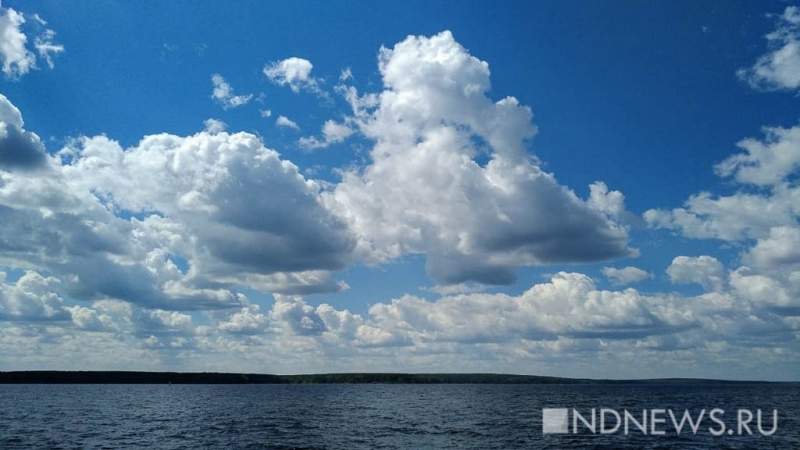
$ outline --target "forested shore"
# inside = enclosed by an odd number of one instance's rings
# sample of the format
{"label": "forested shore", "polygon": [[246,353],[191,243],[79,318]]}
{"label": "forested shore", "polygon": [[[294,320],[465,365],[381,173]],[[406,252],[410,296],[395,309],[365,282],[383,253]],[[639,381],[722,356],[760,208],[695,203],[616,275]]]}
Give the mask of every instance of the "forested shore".
{"label": "forested shore", "polygon": [[525,375],[478,373],[466,374],[460,373],[436,374],[394,373],[345,373],[292,375],[192,372],[95,371],[9,371],[0,373],[0,384],[368,384],[372,383],[389,384],[639,384],[646,383],[675,384],[691,384],[764,383],[759,381],[740,381],[678,378],[622,380],[571,378]]}

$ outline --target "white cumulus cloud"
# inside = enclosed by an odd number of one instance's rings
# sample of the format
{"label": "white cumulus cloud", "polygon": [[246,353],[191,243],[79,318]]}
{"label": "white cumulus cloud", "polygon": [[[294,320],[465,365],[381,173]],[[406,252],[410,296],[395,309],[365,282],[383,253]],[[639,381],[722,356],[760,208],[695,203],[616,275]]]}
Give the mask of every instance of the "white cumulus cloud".
{"label": "white cumulus cloud", "polygon": [[[630,255],[626,231],[556,181],[554,176],[541,170],[535,158],[528,154],[524,143],[535,134],[531,110],[511,96],[494,102],[486,96],[490,88],[488,64],[470,55],[447,31],[432,37],[409,37],[392,49],[382,48],[378,59],[385,89],[378,95],[358,97],[353,90],[341,88],[354,108],[354,119],[362,134],[374,141],[370,164],[362,170],[346,172],[342,181],[325,200],[359,234],[359,253],[369,260],[382,261],[410,253],[426,253],[428,272],[437,283],[452,284],[470,280],[488,283],[509,283],[517,266],[558,262],[590,262]],[[488,163],[480,166],[474,159],[483,152],[491,157]]]}
{"label": "white cumulus cloud", "polygon": [[[188,260],[190,268],[181,283],[164,285],[180,294],[200,294],[209,283],[245,283],[251,286],[279,285],[281,276],[290,284],[303,283],[300,276],[313,286],[314,280],[328,287],[329,281],[315,271],[340,270],[346,266],[353,243],[346,226],[324,208],[319,198],[320,185],[304,178],[295,166],[264,146],[256,136],[246,133],[230,134],[220,131],[213,133],[203,132],[187,137],[163,134],[144,137],[136,147],[125,149],[104,137],[84,138],[74,153],[79,157],[64,169],[86,190],[104,193],[104,200],[117,208],[146,216],[131,223],[136,227],[137,239],[142,245],[162,247],[168,254],[181,255]],[[186,283],[194,287],[187,290]]]}
{"label": "white cumulus cloud", "polygon": [[325,148],[333,144],[341,143],[354,133],[354,130],[346,124],[338,123],[332,120],[327,120],[324,124],[322,130],[322,140],[315,137],[307,137],[301,138],[298,142],[301,147],[311,150],[321,148]]}
{"label": "white cumulus cloud", "polygon": [[325,96],[324,91],[320,88],[321,80],[311,76],[313,65],[310,61],[297,57],[291,57],[286,59],[269,63],[265,65],[263,72],[269,80],[281,86],[289,86],[292,91],[297,93],[303,90],[314,93],[318,95]]}
{"label": "white cumulus cloud", "polygon": [[225,131],[227,128],[227,124],[223,121],[216,119],[210,118],[206,120],[205,119],[204,123],[206,131],[212,134],[214,134]]}
{"label": "white cumulus cloud", "polygon": [[260,307],[257,305],[247,305],[238,311],[232,314],[224,321],[218,324],[218,329],[233,334],[243,334],[248,335],[264,333],[269,325],[268,317],[260,312]]}
{"label": "white cumulus cloud", "polygon": [[714,167],[717,174],[721,176],[733,176],[737,182],[765,186],[777,184],[794,172],[800,167],[800,125],[791,128],[771,127],[764,127],[765,139],[761,141],[752,138],[743,140],[736,145],[746,152],[737,154],[726,159]]}
{"label": "white cumulus cloud", "polygon": [[800,7],[794,6],[788,6],[778,18],[778,24],[774,31],[765,36],[772,51],[758,58],[752,68],[740,69],[737,73],[740,78],[747,81],[753,88],[771,90],[792,90],[800,88]]}
{"label": "white cumulus cloud", "polygon": [[705,255],[696,257],[679,256],[673,259],[672,264],[667,268],[667,273],[673,283],[695,283],[699,284],[707,291],[721,291],[724,286],[726,276],[724,268],[720,262],[714,257]]}
{"label": "white cumulus cloud", "polygon": [[[297,167],[263,145],[258,137],[247,133],[227,134],[218,122],[205,123],[210,130],[187,136],[164,134],[144,136],[135,147],[124,148],[106,136],[82,137],[74,140],[54,157],[45,156],[40,142],[23,130],[20,111],[4,97],[0,101],[0,266],[45,273],[61,282],[58,289],[71,299],[92,301],[106,299],[124,300],[144,307],[178,310],[214,309],[241,305],[236,289],[241,286],[271,292],[310,293],[346,289],[346,284],[334,280],[332,273],[348,266],[355,240],[345,224],[322,205],[320,184],[302,177]],[[37,144],[26,147],[17,144],[22,141]]]}
{"label": "white cumulus cloud", "polygon": [[29,321],[71,320],[71,314],[64,306],[62,298],[56,293],[59,288],[60,283],[58,279],[53,277],[45,277],[35,271],[28,271],[15,282],[8,284],[6,272],[0,272],[0,321],[20,320]]}
{"label": "white cumulus cloud", "polygon": [[621,291],[599,291],[590,278],[582,274],[559,272],[548,282],[535,285],[518,296],[478,293],[444,296],[432,302],[412,295],[405,295],[390,302],[374,304],[369,310],[369,319],[364,321],[409,344],[421,345],[426,342],[457,342],[462,343],[501,342],[523,339],[533,340],[552,339],[557,337],[625,339],[678,331],[694,324],[695,319],[691,314],[681,310],[680,303],[667,296],[645,296],[632,289]]}
{"label": "white cumulus cloud", "polygon": [[669,210],[650,209],[644,214],[644,218],[651,226],[680,230],[684,236],[695,238],[713,238],[731,241],[740,241],[767,237],[773,227],[795,226],[800,215],[800,189],[792,180],[800,168],[800,125],[792,128],[765,128],[766,136],[763,141],[750,138],[737,143],[746,152],[733,155],[714,167],[718,176],[732,176],[736,182],[743,185],[749,184],[761,187],[761,191],[741,189],[731,195],[717,196],[710,192],[702,192],[692,195],[682,207]]}
{"label": "white cumulus cloud", "polygon": [[785,268],[794,269],[800,277],[800,227],[781,226],[783,227],[773,227],[770,231],[769,236],[758,240],[756,244],[744,255],[744,262],[756,268],[768,271],[776,269]]}

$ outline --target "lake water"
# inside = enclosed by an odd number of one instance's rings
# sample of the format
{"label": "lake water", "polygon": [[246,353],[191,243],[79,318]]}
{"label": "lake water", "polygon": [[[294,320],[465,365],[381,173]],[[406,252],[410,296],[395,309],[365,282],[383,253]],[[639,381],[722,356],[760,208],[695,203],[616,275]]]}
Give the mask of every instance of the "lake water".
{"label": "lake water", "polygon": [[[508,449],[606,449],[800,449],[800,385],[747,385],[716,386],[694,385],[100,385],[0,385],[0,449],[91,448],[147,448],[170,449],[228,448],[321,449],[416,449],[423,448]],[[668,415],[660,426],[666,435],[646,435],[633,425],[629,433],[593,434],[579,421],[578,434],[542,434],[542,408],[575,408],[583,418],[590,419],[591,408],[611,408],[622,414],[625,409],[641,416],[643,409],[672,409],[677,417],[688,409],[696,420],[701,409],[708,409],[696,435],[687,426],[677,435]],[[764,411],[763,429],[768,432],[772,425],[772,410],[778,409],[778,428],[772,436],[761,436],[752,420],[753,435],[712,435],[708,430],[721,428],[707,417],[711,408],[723,408],[725,425],[735,428],[738,408]]]}

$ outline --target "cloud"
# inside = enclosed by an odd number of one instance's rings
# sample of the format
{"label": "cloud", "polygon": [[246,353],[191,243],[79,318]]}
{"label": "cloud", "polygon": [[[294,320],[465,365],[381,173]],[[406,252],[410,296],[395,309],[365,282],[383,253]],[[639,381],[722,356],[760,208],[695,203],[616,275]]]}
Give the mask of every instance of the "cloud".
{"label": "cloud", "polygon": [[[543,172],[524,146],[537,130],[531,122],[531,111],[511,96],[495,102],[485,95],[490,88],[488,64],[470,55],[447,31],[433,37],[409,37],[392,49],[382,48],[378,60],[385,88],[379,95],[358,97],[354,90],[339,88],[354,107],[354,120],[364,136],[374,141],[370,164],[361,170],[345,172],[341,183],[325,199],[330,208],[338,212],[359,235],[359,254],[369,261],[385,261],[409,253],[426,253],[428,274],[439,284],[454,284],[470,280],[495,284],[511,283],[517,266],[563,262],[592,262],[635,254],[627,245],[627,231],[558,183],[553,175]],[[475,160],[481,153],[491,157],[484,166]]]}
{"label": "cloud", "polygon": [[[715,259],[708,257],[678,257],[670,269],[675,282],[710,282],[711,289],[702,295],[687,298],[677,294],[645,295],[631,288],[620,291],[598,290],[588,275],[560,272],[548,282],[534,285],[520,295],[476,293],[444,294],[433,301],[407,294],[389,301],[373,303],[365,316],[324,304],[314,307],[300,297],[278,297],[269,315],[279,340],[284,336],[301,340],[308,355],[324,352],[333,361],[363,356],[369,361],[380,355],[403,358],[402,367],[423,362],[424,367],[453,367],[436,365],[450,355],[464,360],[486,351],[479,359],[495,364],[534,360],[544,354],[573,361],[577,353],[602,359],[629,355],[632,361],[650,357],[655,362],[675,357],[684,358],[691,349],[691,365],[700,364],[724,347],[728,355],[772,350],[777,345],[788,355],[797,353],[791,349],[795,325],[776,314],[797,314],[797,304],[784,283],[740,268],[732,272],[730,286],[725,282],[727,275]],[[733,358],[731,363],[740,364],[747,359]],[[468,368],[479,362],[471,359]]]}
{"label": "cloud", "polygon": [[797,270],[800,275],[800,227],[794,227],[783,226],[770,228],[769,236],[758,240],[756,244],[743,256],[743,261],[747,264],[764,271],[771,271],[784,268]]}
{"label": "cloud", "polygon": [[339,77],[339,81],[343,82],[344,81],[352,80],[354,78],[350,67],[346,67],[348,68],[342,69],[342,70]]}
{"label": "cloud", "polygon": [[724,268],[720,262],[714,257],[704,255],[697,257],[678,256],[674,258],[667,270],[670,280],[674,283],[684,284],[689,283],[695,283],[700,284],[707,292],[715,292],[722,291],[726,277]]}
{"label": "cloud", "polygon": [[37,134],[23,130],[24,123],[20,111],[4,96],[0,93],[0,170],[27,169],[42,167],[46,164],[47,157],[42,143]]}
{"label": "cloud", "polygon": [[743,140],[736,144],[746,153],[736,154],[715,165],[714,169],[717,174],[724,177],[733,176],[737,182],[764,186],[775,185],[800,168],[800,125],[788,129],[779,127],[765,127],[763,132],[766,136],[763,142],[752,138]]}
{"label": "cloud", "polygon": [[0,54],[3,60],[3,72],[10,77],[15,77],[26,74],[35,66],[36,59],[35,55],[26,48],[27,36],[21,31],[20,27],[25,21],[24,16],[11,8],[5,9],[0,9],[0,36],[2,36],[2,42],[0,42]]}
{"label": "cloud", "polygon": [[212,77],[212,82],[214,86],[212,97],[220,103],[223,107],[225,109],[237,108],[246,104],[253,98],[253,94],[245,95],[234,95],[231,86],[226,82],[222,76],[218,74],[214,74]]}
{"label": "cloud", "polygon": [[268,317],[261,313],[258,305],[247,305],[240,310],[232,314],[224,321],[217,325],[217,329],[233,334],[240,334],[247,335],[260,334],[266,332],[269,324]]}
{"label": "cloud", "polygon": [[42,59],[44,59],[50,69],[54,68],[53,56],[60,53],[64,52],[64,46],[60,44],[56,44],[52,41],[55,37],[55,32],[49,29],[44,31],[41,35],[37,36],[34,41],[34,46]]}
{"label": "cloud", "polygon": [[[637,368],[659,363],[655,371],[635,372],[647,376],[705,373],[727,361],[726,372],[733,367],[758,373],[764,362],[792,370],[797,352],[792,347],[796,325],[787,314],[797,310],[797,302],[785,284],[741,267],[731,273],[730,289],[687,298],[674,293],[645,295],[633,289],[600,291],[586,274],[561,272],[517,295],[479,293],[445,294],[430,301],[409,294],[372,304],[366,314],[358,314],[323,303],[315,306],[300,296],[277,295],[267,310],[244,300],[237,309],[207,313],[211,323],[201,325],[186,313],[145,308],[114,300],[99,300],[85,306],[61,307],[58,299],[54,304],[61,318],[39,314],[21,326],[20,319],[0,320],[0,345],[12,356],[34,366],[31,352],[15,354],[15,348],[34,348],[47,355],[47,360],[73,369],[102,354],[98,367],[133,367],[140,358],[158,362],[155,369],[186,360],[193,370],[223,370],[252,371],[265,364],[279,364],[287,372],[382,370],[463,370],[523,372],[533,363],[537,372],[591,369],[593,376],[618,373],[619,364],[634,364]],[[39,286],[40,295],[58,288],[58,282],[30,273],[30,279],[15,284]],[[107,356],[95,338],[115,351]]]}
{"label": "cloud", "polygon": [[620,191],[610,191],[605,183],[600,180],[589,185],[590,195],[586,203],[590,207],[604,214],[610,220],[625,226],[641,226],[642,220],[636,215],[627,210],[624,203],[625,197]]}
{"label": "cloud", "polygon": [[796,6],[788,6],[778,18],[778,24],[774,31],[765,36],[772,51],[758,58],[753,67],[737,70],[739,78],[749,83],[753,88],[767,90],[792,90],[800,88],[800,8]]}
{"label": "cloud", "polygon": [[6,272],[0,272],[0,321],[38,321],[71,320],[71,313],[64,307],[63,300],[55,293],[59,287],[60,281],[53,277],[45,277],[34,271],[28,271],[13,283],[6,283],[7,276]]}
{"label": "cloud", "polygon": [[[107,135],[78,137],[50,156],[34,133],[25,131],[21,112],[3,96],[0,100],[0,146],[13,137],[33,144],[0,153],[0,267],[10,268],[0,275],[0,351],[19,368],[167,369],[181,363],[182,370],[264,371],[263,367],[280,367],[283,372],[346,371],[479,371],[589,373],[593,376],[619,376],[619,366],[633,367],[631,376],[726,376],[730,373],[762,375],[765,364],[778,376],[795,377],[800,309],[800,236],[797,225],[800,197],[795,178],[793,129],[767,129],[767,138],[740,145],[744,152],[718,164],[717,174],[731,177],[742,189],[727,196],[700,192],[674,211],[652,210],[644,214],[652,225],[678,230],[688,236],[733,240],[742,249],[739,268],[709,256],[676,256],[666,271],[673,284],[696,283],[704,287],[703,294],[644,293],[632,288],[600,289],[586,273],[560,272],[516,295],[495,293],[481,283],[508,283],[518,266],[605,260],[630,254],[624,195],[600,181],[590,184],[588,199],[579,198],[527,152],[535,131],[530,110],[513,98],[491,100],[488,65],[472,56],[446,32],[430,38],[411,37],[379,54],[383,90],[360,95],[352,85],[336,87],[353,108],[352,116],[327,122],[312,144],[341,142],[355,132],[372,146],[366,164],[344,170],[341,183],[313,180],[251,133],[227,132],[224,122],[208,119],[203,130],[186,136],[166,133],[145,136],[127,148]],[[370,297],[368,310],[360,313],[300,296],[348,289],[335,275],[357,262],[382,263],[410,254],[425,254],[429,274],[439,284],[419,296],[410,293],[389,298]],[[653,277],[649,272],[631,266],[602,269],[613,284],[627,284]]]}
{"label": "cloud", "polygon": [[[731,287],[736,296],[747,299],[752,308],[762,317],[772,314],[784,315],[796,318],[800,315],[800,283],[796,274],[789,277],[773,277],[759,273],[747,267],[741,267],[731,273],[729,281]],[[796,330],[797,328],[796,322],[789,322],[789,326]],[[776,326],[772,331],[779,330],[785,327]]]}
{"label": "cloud", "polygon": [[789,226],[795,224],[800,212],[800,189],[782,184],[763,194],[756,194],[740,192],[726,196],[716,196],[708,192],[702,192],[691,196],[685,203],[684,208],[676,208],[669,211],[653,209],[645,212],[644,218],[651,227],[679,230],[684,236],[697,239],[713,238],[728,241],[740,241],[765,237],[773,226]]}
{"label": "cloud", "polygon": [[[145,216],[132,222],[143,245],[161,247],[168,255],[179,255],[187,260],[190,267],[186,274],[181,275],[198,288],[215,283],[235,284],[246,281],[257,284],[280,284],[277,278],[283,273],[294,274],[288,281],[301,285],[316,280],[330,286],[326,277],[315,275],[316,271],[342,270],[348,263],[353,243],[346,226],[328,212],[319,200],[320,185],[303,178],[296,166],[279,158],[278,153],[264,147],[257,137],[249,133],[203,132],[187,137],[164,134],[145,136],[136,147],[123,150],[117,143],[102,137],[84,138],[74,152],[79,156],[66,169],[80,181],[84,190],[103,193],[104,200],[118,209]],[[184,292],[180,285],[175,285],[176,292]]]}
{"label": "cloud", "polygon": [[165,335],[193,335],[194,329],[191,316],[187,314],[175,311],[168,311],[157,309],[136,309],[132,315],[135,325],[135,333],[142,337],[157,337]]}
{"label": "cloud", "polygon": [[[746,335],[753,340],[752,333],[757,333],[789,339],[785,334],[797,329],[796,318],[800,313],[800,256],[795,250],[800,244],[798,221],[800,217],[800,189],[796,182],[800,161],[800,128],[764,127],[764,140],[744,139],[736,145],[745,152],[733,155],[713,167],[720,177],[734,177],[736,191],[729,195],[715,195],[709,192],[701,192],[690,197],[682,207],[669,211],[653,209],[645,212],[644,217],[651,227],[678,230],[686,237],[697,239],[713,238],[736,243],[741,249],[741,267],[726,272],[720,261],[710,256],[690,257],[678,256],[666,271],[674,283],[698,283],[709,293],[713,293],[719,298],[729,297],[739,316],[728,326],[729,335]],[[784,19],[788,21],[794,10],[787,10]]]}
{"label": "cloud", "polygon": [[286,297],[278,295],[275,299],[275,303],[270,313],[270,317],[275,321],[283,324],[286,331],[299,335],[317,335],[326,330],[326,325],[316,312],[315,308],[309,305],[300,297]]}
{"label": "cloud", "polygon": [[[679,302],[667,296],[644,296],[632,289],[621,291],[598,291],[590,278],[581,274],[560,272],[550,282],[535,285],[520,295],[475,293],[445,296],[431,302],[411,295],[405,295],[390,302],[372,304],[367,318],[324,305],[314,308],[300,298],[278,298],[271,314],[275,321],[285,323],[291,333],[324,337],[328,333],[335,333],[338,339],[360,341],[355,345],[412,345],[422,348],[428,343],[454,342],[464,344],[517,341],[521,339],[550,340],[561,336],[577,338],[635,339],[647,336],[678,332],[697,325],[689,311],[682,311]],[[368,340],[367,336],[382,336],[380,342]]]}
{"label": "cloud", "polygon": [[269,314],[274,327],[278,330],[293,337],[308,337],[314,339],[314,345],[322,345],[328,348],[335,347],[345,356],[361,348],[390,347],[409,344],[405,337],[396,332],[386,329],[375,323],[364,319],[360,314],[354,314],[347,310],[338,310],[327,304],[322,304],[316,307],[311,306],[301,297],[294,297],[276,296],[274,304]]}
{"label": "cloud", "polygon": [[321,96],[326,97],[327,95],[320,87],[322,80],[312,77],[311,72],[313,68],[313,64],[309,61],[305,59],[296,57],[291,57],[283,60],[269,63],[265,65],[263,72],[269,80],[281,86],[289,86],[293,92],[298,93],[302,90],[314,93]]}
{"label": "cloud", "polygon": [[204,121],[205,129],[208,133],[213,134],[224,132],[227,128],[227,124],[220,120],[210,118]]}
{"label": "cloud", "polygon": [[[36,68],[36,55],[27,47],[28,37],[22,29],[22,25],[26,23],[25,15],[11,8],[4,8],[0,6],[0,58],[3,64],[2,71],[9,78],[16,79]],[[53,56],[64,51],[63,45],[54,43],[55,31],[45,28],[41,33],[34,37],[34,48],[51,69],[54,67]],[[36,13],[31,16],[41,27],[47,24]]]}
{"label": "cloud", "polygon": [[278,126],[285,127],[297,130],[299,130],[299,125],[290,119],[282,115],[280,115],[276,120],[276,125]]}
{"label": "cloud", "polygon": [[[349,266],[355,241],[345,224],[325,209],[319,196],[322,187],[301,175],[297,167],[264,146],[257,136],[245,133],[227,134],[215,122],[206,123],[213,129],[185,137],[167,134],[144,136],[136,146],[125,149],[106,136],[80,137],[46,161],[45,170],[22,171],[18,155],[4,152],[0,172],[0,265],[45,274],[60,281],[59,290],[69,299],[89,301],[108,299],[124,300],[143,307],[170,310],[225,309],[243,303],[235,290],[241,286],[272,292],[305,293],[338,291],[348,286],[335,280],[331,273]],[[22,117],[17,108],[3,97],[0,102],[0,123],[8,134],[24,135]]]}
{"label": "cloud", "polygon": [[596,182],[590,185],[590,196],[587,203],[592,207],[611,216],[616,217],[620,216],[625,211],[624,202],[624,195],[618,191],[609,191],[605,183],[601,182]]}
{"label": "cloud", "polygon": [[310,150],[321,148],[325,148],[333,144],[341,143],[354,133],[354,130],[346,124],[341,124],[331,120],[327,120],[324,124],[322,129],[323,139],[318,139],[315,137],[308,137],[300,138],[298,142],[301,147]]}
{"label": "cloud", "polygon": [[437,286],[426,288],[421,288],[421,289],[444,296],[459,294],[464,294],[482,292],[486,289],[486,286],[472,283],[459,283],[461,284],[456,284]]}
{"label": "cloud", "polygon": [[634,267],[629,266],[620,269],[609,267],[604,267],[601,272],[615,285],[626,285],[642,281],[653,277],[653,275],[644,270]]}
{"label": "cloud", "polygon": [[631,289],[622,292],[598,291],[590,278],[582,274],[559,272],[547,283],[535,285],[517,297],[500,294],[475,294],[445,297],[431,303],[411,296],[406,296],[386,304],[375,305],[369,311],[380,323],[409,324],[416,331],[428,337],[466,342],[499,341],[517,338],[525,338],[534,340],[567,336],[588,338],[603,336],[610,339],[625,339],[663,333],[670,328],[680,329],[691,324],[692,318],[673,313],[671,299],[663,297],[646,297]]}
{"label": "cloud", "polygon": [[792,128],[765,128],[766,137],[764,141],[746,139],[736,144],[747,152],[733,155],[714,167],[718,176],[733,176],[735,181],[741,184],[753,184],[763,189],[759,192],[742,189],[728,196],[716,196],[709,192],[701,192],[690,197],[682,208],[676,208],[669,211],[652,209],[645,212],[644,218],[650,226],[679,230],[687,237],[703,239],[714,238],[729,241],[740,241],[767,237],[773,227],[795,226],[800,215],[800,189],[792,180],[800,168],[800,125]]}

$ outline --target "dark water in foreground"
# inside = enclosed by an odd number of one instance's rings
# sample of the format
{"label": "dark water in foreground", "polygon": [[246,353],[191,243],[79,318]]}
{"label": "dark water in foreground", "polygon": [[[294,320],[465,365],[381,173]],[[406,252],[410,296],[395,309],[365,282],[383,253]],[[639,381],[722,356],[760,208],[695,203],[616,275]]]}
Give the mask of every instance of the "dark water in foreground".
{"label": "dark water in foreground", "polygon": [[[228,448],[323,449],[404,449],[427,448],[503,449],[514,448],[549,449],[615,449],[795,449],[800,448],[800,385],[750,385],[717,386],[623,385],[137,385],[0,385],[0,449],[80,448],[147,448],[170,449]],[[668,415],[659,427],[666,435],[645,435],[632,424],[629,433],[593,434],[579,421],[579,434],[542,434],[542,408],[574,408],[589,421],[592,408],[605,408],[636,413],[641,421],[642,409],[672,409],[678,418],[689,408],[695,420],[703,407],[708,411],[695,436],[687,424],[678,436]],[[771,436],[761,436],[752,420],[753,435],[738,436],[735,432],[738,408],[764,411],[763,429],[768,432],[772,426],[772,409],[778,409],[778,430]],[[724,409],[723,422],[734,429],[734,435],[713,436],[708,428],[720,429],[720,425],[707,419],[712,408]]]}

